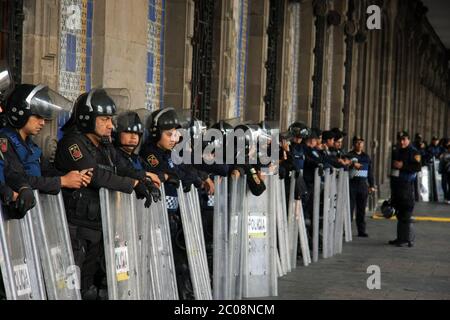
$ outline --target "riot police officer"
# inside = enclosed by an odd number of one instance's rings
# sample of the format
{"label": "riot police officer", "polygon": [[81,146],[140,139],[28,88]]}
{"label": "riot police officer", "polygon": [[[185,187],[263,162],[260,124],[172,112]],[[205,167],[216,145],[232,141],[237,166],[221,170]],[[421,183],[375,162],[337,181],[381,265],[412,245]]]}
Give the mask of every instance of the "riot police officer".
{"label": "riot police officer", "polygon": [[149,132],[148,140],[144,142],[139,153],[146,163],[157,172],[162,173],[166,196],[166,201],[169,217],[170,228],[179,295],[184,300],[194,298],[186,252],[178,199],[177,189],[181,180],[186,191],[194,183],[192,176],[187,176],[186,173],[179,164],[175,164],[171,156],[171,152],[180,141],[180,132],[178,131],[181,127],[180,121],[176,112],[173,108],[166,108],[154,111],[148,119],[146,127]]}
{"label": "riot police officer", "polygon": [[412,226],[412,215],[415,203],[414,194],[414,183],[417,176],[417,172],[421,172],[421,155],[411,144],[407,131],[400,131],[397,136],[398,144],[394,148],[392,154],[391,189],[391,198],[392,204],[396,210],[398,223],[397,226],[397,239],[388,242],[392,245],[413,247],[414,243],[414,232]]}
{"label": "riot police officer", "polygon": [[295,122],[289,127],[288,131],[292,138],[290,142],[290,146],[289,150],[292,157],[294,167],[296,172],[299,172],[304,169],[305,153],[306,145],[302,142],[307,136],[309,132],[307,126],[303,123],[299,122]]}
{"label": "riot police officer", "polygon": [[135,151],[138,147],[141,141],[144,132],[144,128],[138,114],[132,110],[119,114],[115,120],[116,124],[113,133],[113,144],[115,145],[117,153],[117,157],[123,161],[124,165],[128,166],[130,170],[134,169],[136,173],[132,178],[145,181],[145,182],[155,199],[160,197],[159,188],[161,184],[161,179],[156,172],[146,163],[143,160]]}
{"label": "riot police officer", "polygon": [[127,167],[122,165],[111,144],[111,135],[113,127],[112,118],[116,112],[116,105],[105,89],[94,89],[80,95],[74,104],[71,117],[62,129],[64,133],[63,137],[58,143],[55,158],[55,167],[62,172],[69,172],[73,170],[87,170],[92,171],[92,181],[88,187],[77,190],[70,188],[63,188],[63,195],[70,232],[75,261],[81,270],[81,291],[83,299],[107,299],[107,294],[105,276],[105,259],[104,254],[99,189],[105,188],[126,193],[136,192],[137,197],[146,200],[145,205],[149,206],[152,200],[151,195],[144,181],[129,177],[134,173]]}
{"label": "riot police officer", "polygon": [[[8,123],[6,127],[0,129],[0,143],[3,154],[8,164],[8,168],[5,172],[6,182],[16,190],[20,190],[19,197],[24,198],[25,202],[31,204],[34,198],[31,189],[37,189],[43,193],[56,194],[64,187],[79,188],[90,183],[90,174],[73,170],[65,175],[58,172],[43,158],[41,149],[33,142],[31,137],[38,134],[45,125],[45,121],[53,118],[56,113],[64,109],[68,109],[70,102],[46,86],[38,85],[23,84],[16,87],[7,99],[6,108],[6,116]],[[22,183],[18,185],[17,177],[25,177],[30,189]],[[9,210],[10,214],[15,210]]]}
{"label": "riot police officer", "polygon": [[365,216],[368,194],[376,191],[375,190],[372,163],[371,159],[364,151],[364,139],[359,136],[355,136],[353,139],[353,150],[348,153],[348,156],[352,163],[350,169],[349,175],[350,179],[350,189],[351,219],[353,219],[353,213],[356,207],[356,221],[358,233],[358,237],[368,237],[366,230]]}

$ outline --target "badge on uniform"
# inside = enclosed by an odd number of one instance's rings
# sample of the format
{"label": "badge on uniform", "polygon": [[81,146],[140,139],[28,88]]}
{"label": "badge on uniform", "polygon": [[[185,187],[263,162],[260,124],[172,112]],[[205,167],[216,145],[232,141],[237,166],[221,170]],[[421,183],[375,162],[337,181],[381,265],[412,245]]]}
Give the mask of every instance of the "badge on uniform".
{"label": "badge on uniform", "polygon": [[417,162],[421,162],[421,155],[415,155],[414,157]]}
{"label": "badge on uniform", "polygon": [[0,138],[0,149],[2,153],[3,153],[7,152],[8,146],[8,142],[7,138]]}
{"label": "badge on uniform", "polygon": [[148,163],[153,167],[155,167],[159,165],[159,161],[158,160],[155,156],[154,154],[150,154],[147,159]]}
{"label": "badge on uniform", "polygon": [[77,161],[84,157],[83,156],[81,151],[78,145],[76,144],[75,144],[71,146],[70,145],[69,150],[70,154],[74,161]]}

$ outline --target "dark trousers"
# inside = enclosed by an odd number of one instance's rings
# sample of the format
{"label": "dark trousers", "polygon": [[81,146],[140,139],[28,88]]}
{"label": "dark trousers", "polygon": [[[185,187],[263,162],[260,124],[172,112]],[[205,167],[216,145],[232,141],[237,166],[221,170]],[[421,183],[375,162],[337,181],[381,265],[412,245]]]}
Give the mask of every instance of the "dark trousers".
{"label": "dark trousers", "polygon": [[397,214],[396,212],[398,222],[397,223],[397,239],[401,242],[414,242],[415,236],[412,220],[412,215],[413,211],[411,207],[400,207],[395,209],[397,210]]}
{"label": "dark trousers", "polygon": [[358,233],[361,234],[366,232],[366,226],[365,217],[368,195],[368,185],[366,179],[351,179],[350,182],[350,199],[351,219],[353,222],[353,213],[356,207],[356,222]]}
{"label": "dark trousers", "polygon": [[[102,289],[106,290],[106,278],[105,259],[103,241],[103,236],[101,231],[90,229],[69,224],[70,234],[75,263],[80,268],[81,274],[81,292],[83,299],[92,300],[98,299],[97,290]],[[93,291],[93,285],[95,288]]]}
{"label": "dark trousers", "polygon": [[412,217],[415,203],[414,202],[414,182],[403,182],[399,180],[391,180],[391,200],[396,211],[397,221],[397,240],[401,242],[412,242],[415,240],[415,236],[413,226],[413,222]]}
{"label": "dark trousers", "polygon": [[444,194],[445,200],[450,201],[450,173],[444,173],[440,176],[442,176],[442,186]]}

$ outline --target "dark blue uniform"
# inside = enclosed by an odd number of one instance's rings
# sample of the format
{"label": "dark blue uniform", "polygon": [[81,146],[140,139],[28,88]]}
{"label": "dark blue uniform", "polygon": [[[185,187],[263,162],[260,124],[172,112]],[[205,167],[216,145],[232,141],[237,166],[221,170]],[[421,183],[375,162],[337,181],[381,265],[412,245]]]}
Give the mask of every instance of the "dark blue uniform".
{"label": "dark blue uniform", "polygon": [[292,156],[293,162],[294,167],[295,171],[299,172],[304,169],[305,157],[306,150],[307,146],[305,144],[301,143],[296,143],[292,142],[291,145],[290,152]]}
{"label": "dark blue uniform", "polygon": [[[169,217],[169,221],[177,279],[178,290],[181,300],[192,299],[192,289],[186,252],[184,242],[184,238],[178,200],[177,188],[173,183],[164,182],[166,201]],[[171,151],[160,148],[153,141],[149,141],[141,147],[139,155],[155,172],[159,173],[166,174],[182,181],[184,187],[189,187],[194,183],[193,176],[188,175],[185,168],[180,165],[176,165],[171,158]]]}
{"label": "dark blue uniform", "polygon": [[362,165],[361,169],[357,169],[353,166],[351,167],[349,172],[350,180],[350,193],[351,215],[353,220],[353,213],[356,207],[356,222],[359,235],[365,234],[366,230],[365,215],[368,193],[368,187],[373,188],[374,186],[374,180],[372,166],[372,162],[370,158],[366,153],[362,152],[359,154],[352,150],[347,156],[354,163],[358,163]]}
{"label": "dark blue uniform", "polygon": [[417,173],[421,171],[421,154],[411,145],[406,148],[394,148],[392,155],[392,161],[403,161],[403,168],[399,170],[392,167],[391,176],[391,201],[396,210],[398,222],[397,229],[397,240],[402,243],[410,242],[414,242],[414,233],[411,227],[413,210],[415,202],[414,191],[414,184],[417,177]]}

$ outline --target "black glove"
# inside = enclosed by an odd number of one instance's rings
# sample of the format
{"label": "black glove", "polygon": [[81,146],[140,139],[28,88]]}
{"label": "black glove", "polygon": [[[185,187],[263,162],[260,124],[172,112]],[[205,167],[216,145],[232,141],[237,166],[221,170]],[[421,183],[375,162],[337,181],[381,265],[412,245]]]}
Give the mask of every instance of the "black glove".
{"label": "black glove", "polygon": [[7,205],[13,201],[13,190],[8,186],[4,184],[0,185],[0,200],[1,200],[3,204]]}
{"label": "black glove", "polygon": [[177,188],[179,187],[180,183],[180,182],[179,178],[173,175],[169,174],[167,179],[166,182],[167,183],[172,185],[176,187]]}
{"label": "black glove", "polygon": [[247,184],[249,188],[253,195],[258,196],[260,196],[266,189],[265,183],[260,179],[259,178],[255,169],[254,168],[250,168],[248,172],[246,172],[247,176]]}
{"label": "black glove", "polygon": [[324,168],[322,163],[321,162],[318,166],[318,173],[320,177],[324,176]]}
{"label": "black glove", "polygon": [[153,202],[156,202],[161,200],[161,193],[159,189],[155,185],[152,181],[152,180],[147,177],[143,180],[143,181],[153,199]]}
{"label": "black glove", "polygon": [[138,199],[146,199],[146,200],[144,204],[145,207],[148,208],[150,207],[152,201],[152,197],[150,194],[148,189],[144,183],[140,182],[134,187],[134,188],[136,195]]}
{"label": "black glove", "polygon": [[17,199],[15,208],[21,216],[18,218],[20,219],[24,217],[26,213],[36,205],[36,202],[32,189],[27,187],[28,188],[22,188],[19,192],[18,198]]}
{"label": "black glove", "polygon": [[191,190],[192,183],[185,183],[187,184],[183,184],[183,192],[186,193],[190,192]]}

